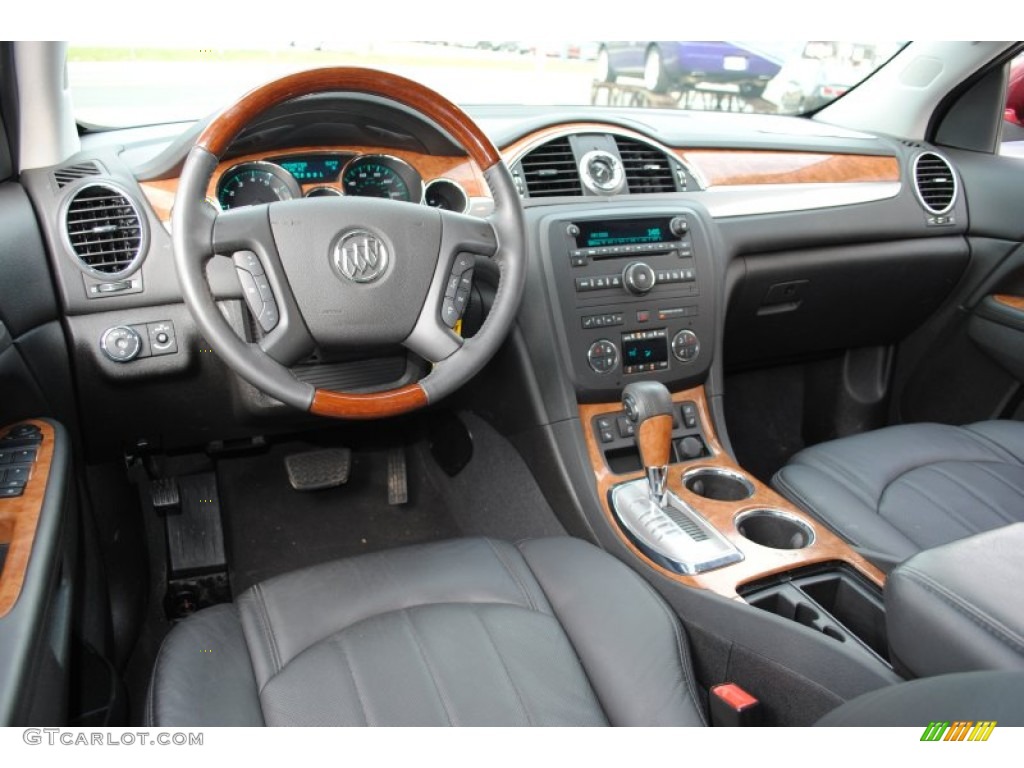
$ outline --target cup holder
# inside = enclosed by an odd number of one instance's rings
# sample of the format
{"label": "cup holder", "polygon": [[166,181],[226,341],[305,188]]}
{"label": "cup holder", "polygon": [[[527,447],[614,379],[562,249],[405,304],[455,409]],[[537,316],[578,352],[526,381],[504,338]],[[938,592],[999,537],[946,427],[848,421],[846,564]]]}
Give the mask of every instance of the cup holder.
{"label": "cup holder", "polygon": [[703,468],[690,471],[683,476],[683,484],[686,489],[701,497],[717,501],[740,501],[750,498],[754,493],[754,487],[748,479],[739,473],[728,470],[716,468]]}
{"label": "cup holder", "polygon": [[736,526],[739,533],[749,540],[761,546],[776,549],[801,549],[810,545],[814,539],[813,529],[804,522],[793,516],[782,511],[770,509],[756,509],[741,514],[736,520]]}

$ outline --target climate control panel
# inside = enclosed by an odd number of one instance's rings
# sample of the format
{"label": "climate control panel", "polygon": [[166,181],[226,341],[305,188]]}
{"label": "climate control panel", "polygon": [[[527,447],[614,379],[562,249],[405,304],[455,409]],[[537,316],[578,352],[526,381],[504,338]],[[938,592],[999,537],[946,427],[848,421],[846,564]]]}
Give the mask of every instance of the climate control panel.
{"label": "climate control panel", "polygon": [[554,286],[567,352],[566,364],[580,393],[611,393],[639,376],[670,383],[701,380],[709,367],[714,331],[715,266],[711,250],[710,225],[699,211],[683,208],[619,209],[611,216],[608,209],[581,208],[578,212],[548,215],[543,224],[546,259]]}

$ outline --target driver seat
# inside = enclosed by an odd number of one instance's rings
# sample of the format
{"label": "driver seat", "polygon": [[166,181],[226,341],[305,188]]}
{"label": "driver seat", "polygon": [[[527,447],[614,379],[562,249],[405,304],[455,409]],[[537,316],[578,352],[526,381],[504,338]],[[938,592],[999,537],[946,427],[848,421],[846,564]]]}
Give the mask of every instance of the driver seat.
{"label": "driver seat", "polygon": [[175,626],[164,641],[155,663],[146,710],[147,723],[155,726],[530,725],[704,725],[685,639],[678,620],[652,588],[627,566],[590,544],[572,538],[551,538],[514,545],[486,539],[458,539],[321,564],[265,581],[242,594],[235,603],[206,608]]}

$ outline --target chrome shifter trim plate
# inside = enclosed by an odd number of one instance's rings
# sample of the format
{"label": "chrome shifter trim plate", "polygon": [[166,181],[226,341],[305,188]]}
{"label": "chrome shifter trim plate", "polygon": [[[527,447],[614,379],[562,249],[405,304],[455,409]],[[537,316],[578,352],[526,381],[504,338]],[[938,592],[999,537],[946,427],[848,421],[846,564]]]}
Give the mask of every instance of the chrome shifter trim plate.
{"label": "chrome shifter trim plate", "polygon": [[616,519],[640,548],[658,562],[682,574],[696,574],[722,567],[744,559],[744,555],[696,511],[673,493],[667,492],[664,506],[660,506],[651,499],[647,478],[643,478],[615,486],[611,491],[611,506]]}

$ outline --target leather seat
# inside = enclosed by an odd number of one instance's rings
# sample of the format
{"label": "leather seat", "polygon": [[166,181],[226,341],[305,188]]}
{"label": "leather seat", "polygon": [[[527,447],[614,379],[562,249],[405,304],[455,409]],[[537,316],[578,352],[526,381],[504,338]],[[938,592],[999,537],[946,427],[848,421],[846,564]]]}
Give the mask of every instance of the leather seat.
{"label": "leather seat", "polygon": [[167,636],[155,662],[146,718],[156,726],[226,725],[703,725],[704,716],[698,702],[685,637],[674,614],[642,578],[611,556],[577,539],[534,540],[517,546],[484,539],[463,539],[369,555],[315,566],[269,580],[241,594],[236,603],[205,609],[177,625]]}
{"label": "leather seat", "polygon": [[1024,521],[1024,422],[992,421],[961,427],[933,424],[918,424],[891,427],[814,446],[797,453],[771,481],[776,489],[857,547],[874,554],[876,561],[898,563],[919,551],[1016,522]]}

